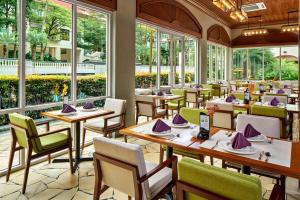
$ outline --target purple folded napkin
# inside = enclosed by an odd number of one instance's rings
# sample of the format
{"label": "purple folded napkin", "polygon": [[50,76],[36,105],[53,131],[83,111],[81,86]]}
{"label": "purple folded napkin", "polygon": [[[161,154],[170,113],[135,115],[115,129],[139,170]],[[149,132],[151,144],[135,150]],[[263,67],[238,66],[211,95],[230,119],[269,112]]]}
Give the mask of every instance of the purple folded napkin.
{"label": "purple folded napkin", "polygon": [[67,104],[63,104],[63,107],[61,112],[64,113],[78,112],[77,111],[77,110],[71,106]]}
{"label": "purple folded napkin", "polygon": [[249,146],[251,146],[251,144],[242,133],[237,133],[233,139],[231,141],[233,150],[234,149],[239,149]]}
{"label": "purple folded napkin", "polygon": [[284,94],[286,92],[284,90],[280,89],[277,91],[277,94]]}
{"label": "purple folded napkin", "polygon": [[97,107],[91,102],[86,102],[83,107],[85,109],[92,109]]}
{"label": "purple folded napkin", "polygon": [[159,91],[157,94],[157,96],[163,96],[164,95],[162,91]]}
{"label": "purple folded napkin", "polygon": [[286,85],[285,83],[284,88],[287,89],[288,87],[287,83]]}
{"label": "purple folded napkin", "polygon": [[244,136],[247,138],[255,137],[256,136],[261,135],[261,133],[254,128],[251,124],[248,124],[245,128],[244,132]]}
{"label": "purple folded napkin", "polygon": [[158,119],[156,123],[154,125],[152,129],[153,132],[158,132],[158,133],[167,131],[171,130],[171,127],[166,124],[166,123],[159,119]]}
{"label": "purple folded napkin", "polygon": [[185,124],[189,122],[180,115],[178,114],[177,113],[173,119],[172,123],[175,124]]}
{"label": "purple folded napkin", "polygon": [[229,96],[224,100],[229,103],[233,102],[234,99],[235,101],[236,97],[232,95]]}
{"label": "purple folded napkin", "polygon": [[270,103],[271,106],[276,106],[280,103],[278,99],[276,97],[272,99]]}
{"label": "purple folded napkin", "polygon": [[200,85],[194,85],[193,88],[195,88],[199,89],[200,87]]}

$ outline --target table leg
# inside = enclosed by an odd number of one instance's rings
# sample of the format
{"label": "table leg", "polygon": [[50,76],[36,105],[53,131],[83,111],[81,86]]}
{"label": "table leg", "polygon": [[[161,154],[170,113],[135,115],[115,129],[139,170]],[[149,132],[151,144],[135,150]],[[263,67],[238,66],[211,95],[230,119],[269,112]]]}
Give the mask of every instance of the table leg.
{"label": "table leg", "polygon": [[[93,161],[93,157],[83,158],[80,155],[80,141],[81,129],[80,122],[76,122],[75,125],[75,130],[74,134],[75,142],[75,156],[74,161],[75,161],[74,165],[74,169],[77,169],[80,162],[87,161]],[[64,162],[70,162],[70,160],[68,159],[55,159],[54,158],[53,163]]]}
{"label": "table leg", "polygon": [[[167,159],[171,157],[172,155],[173,157],[173,147],[167,146],[166,153],[166,157]],[[170,191],[166,194],[166,199],[169,200],[173,200],[173,195],[172,190]],[[168,166],[171,168],[172,166],[173,165]]]}
{"label": "table leg", "polygon": [[242,173],[245,174],[250,175],[251,171],[251,168],[248,166],[242,165]]}
{"label": "table leg", "polygon": [[289,121],[290,119],[289,130],[290,138],[289,138],[292,142],[293,140],[293,120],[294,122],[293,116],[293,112],[289,112]]}

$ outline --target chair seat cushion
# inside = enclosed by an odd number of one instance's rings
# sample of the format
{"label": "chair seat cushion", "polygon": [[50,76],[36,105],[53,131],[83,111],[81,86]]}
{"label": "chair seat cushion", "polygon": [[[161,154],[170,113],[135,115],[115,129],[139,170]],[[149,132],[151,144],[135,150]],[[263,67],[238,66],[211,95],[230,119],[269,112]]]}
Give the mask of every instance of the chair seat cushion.
{"label": "chair seat cushion", "polygon": [[[156,195],[166,186],[172,181],[172,169],[167,167],[165,168],[164,168],[150,178],[149,179],[149,190],[150,194],[146,194],[149,199],[151,199]],[[157,164],[148,162],[146,160],[146,168],[147,172],[151,171],[153,169],[157,166],[158,166]]]}
{"label": "chair seat cushion", "polygon": [[68,135],[63,133],[56,133],[54,134],[53,134],[41,137],[40,138],[42,149],[42,151],[49,150],[62,146],[68,144]]}
{"label": "chair seat cushion", "polygon": [[163,109],[157,108],[157,115],[165,115],[166,113],[166,109]]}
{"label": "chair seat cushion", "polygon": [[[171,108],[177,109],[178,107],[178,102],[168,102],[168,108],[170,108],[173,109]],[[179,106],[182,107],[184,107],[184,101],[180,101],[180,102]]]}
{"label": "chair seat cushion", "polygon": [[[92,121],[87,121],[87,122],[83,124],[84,128],[91,129],[98,131],[103,131],[104,127],[104,119],[100,118],[98,118]],[[120,124],[117,122],[113,122],[115,121],[108,120],[107,125],[107,126],[109,129],[118,127]]]}

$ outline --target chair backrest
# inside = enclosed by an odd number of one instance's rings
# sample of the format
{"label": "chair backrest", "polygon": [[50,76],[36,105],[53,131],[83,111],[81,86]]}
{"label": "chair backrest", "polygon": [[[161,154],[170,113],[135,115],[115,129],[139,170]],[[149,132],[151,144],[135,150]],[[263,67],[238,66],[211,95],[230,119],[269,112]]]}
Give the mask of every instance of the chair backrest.
{"label": "chair backrest", "polygon": [[[252,200],[262,200],[262,187],[259,178],[231,171],[221,168],[209,165],[187,158],[183,158],[178,164],[178,172],[179,178],[178,191],[181,191],[181,184],[185,184],[188,189],[191,185],[195,190],[202,192],[202,195],[196,195],[195,191],[192,193],[183,188],[184,192],[185,190],[183,199],[188,200],[213,199],[212,196],[219,197],[215,199],[222,199],[245,200],[243,199]],[[180,194],[178,194],[180,200]]]}
{"label": "chair backrest", "polygon": [[[186,90],[184,89],[173,89],[175,88],[171,89],[171,93],[175,95],[179,95],[184,97],[184,101],[183,101],[185,105],[186,95]],[[180,100],[172,100],[168,102],[175,103],[176,103]]]}
{"label": "chair backrest", "polygon": [[[29,137],[37,136],[38,134],[35,124],[32,118],[16,113],[11,113],[13,114],[9,114],[9,118],[11,125],[14,125],[18,127],[23,130],[16,129],[12,127],[12,131],[15,133],[17,141],[19,145],[25,148],[29,147],[28,146],[27,142],[28,138],[26,134],[26,130]],[[42,146],[39,138],[37,138],[32,140],[33,150],[35,152],[41,151],[42,150]]]}
{"label": "chair backrest", "polygon": [[200,123],[200,113],[202,112],[206,114],[209,112],[205,109],[201,109],[187,108],[181,108],[180,111],[180,115],[190,123],[197,125],[201,124]]}
{"label": "chair backrest", "polygon": [[221,94],[221,86],[218,84],[211,84],[212,86],[212,96],[220,96]]}
{"label": "chair backrest", "polygon": [[214,99],[216,100],[207,101],[206,106],[207,107],[216,105],[218,106],[218,110],[227,111],[233,111],[234,109],[233,110],[233,105],[232,103],[228,103],[224,101],[219,99]]}
{"label": "chair backrest", "polygon": [[236,99],[243,100],[244,100],[244,93],[242,92],[236,92],[229,94],[232,95],[236,97]]}
{"label": "chair backrest", "polygon": [[240,114],[237,116],[237,120],[236,131],[241,132],[243,133],[247,125],[250,124],[258,131],[266,136],[271,137],[280,138],[281,130],[280,120],[278,118],[261,116],[252,115]]}
{"label": "chair backrest", "polygon": [[156,111],[155,112],[156,103],[155,98],[149,95],[136,95],[136,103],[138,114],[151,117]]}
{"label": "chair backrest", "polygon": [[281,103],[287,104],[288,102],[288,96],[286,95],[266,95],[262,97],[262,103],[269,102],[273,101],[271,100],[274,99],[276,97],[279,101]]}
{"label": "chair backrest", "polygon": [[199,97],[198,92],[198,90],[194,88],[187,88],[186,91],[186,100],[187,102],[196,103],[197,101],[198,95]]}
{"label": "chair backrest", "polygon": [[[135,192],[137,188],[135,188],[135,179],[141,177],[147,173],[146,166],[144,158],[142,149],[139,145],[126,143],[118,141],[103,137],[94,137],[94,143],[95,153],[104,156],[108,157],[113,160],[121,161],[127,165],[135,166],[138,170],[137,178],[131,170],[105,161],[100,159],[100,164],[101,170],[102,180],[104,184],[128,195],[135,198]],[[150,197],[149,186],[148,180],[143,183],[143,199],[146,199],[146,197]]]}
{"label": "chair backrest", "polygon": [[[104,109],[115,111],[113,115],[118,115],[125,114],[126,110],[126,100],[117,99],[107,98],[105,102]],[[122,123],[125,118],[124,119],[124,115],[123,117],[117,117],[109,120],[111,121],[119,123]]]}
{"label": "chair backrest", "polygon": [[152,94],[152,90],[151,89],[141,88],[136,88],[135,91],[135,95],[151,95]]}

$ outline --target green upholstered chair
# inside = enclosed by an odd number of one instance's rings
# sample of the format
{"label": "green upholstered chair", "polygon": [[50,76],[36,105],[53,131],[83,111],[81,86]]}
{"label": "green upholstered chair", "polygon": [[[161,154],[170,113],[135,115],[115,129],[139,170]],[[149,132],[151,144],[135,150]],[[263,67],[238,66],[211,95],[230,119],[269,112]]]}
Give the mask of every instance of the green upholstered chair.
{"label": "green upholstered chair", "polygon": [[222,90],[221,85],[219,84],[211,84],[212,86],[212,97],[217,97],[221,98],[220,97],[225,95],[225,90]]}
{"label": "green upholstered chair", "polygon": [[186,90],[184,89],[171,89],[171,92],[172,94],[182,96],[182,98],[181,99],[171,100],[167,103],[168,107],[168,109],[174,111],[172,110],[177,110],[179,113],[180,108],[185,107],[186,105]]}
{"label": "green upholstered chair", "polygon": [[[235,172],[212,166],[202,163],[196,161],[188,158],[183,158],[178,163],[178,165],[177,200],[202,200],[207,199],[222,200],[226,199],[239,200],[262,200],[262,187],[259,178]],[[272,192],[270,199],[279,200],[284,199],[284,190],[282,186],[275,185]]]}
{"label": "green upholstered chair", "polygon": [[252,115],[267,116],[272,117],[279,118],[281,122],[281,138],[288,138],[287,133],[287,126],[289,122],[288,123],[287,116],[287,110],[284,108],[274,107],[270,106],[258,105],[255,104],[251,106],[250,112]]}
{"label": "green upholstered chair", "polygon": [[[27,157],[24,176],[23,187],[22,193],[25,193],[30,164],[32,159],[39,158],[65,149],[69,150],[70,161],[72,161],[72,141],[70,128],[65,128],[47,132],[43,134],[39,134],[37,130],[36,126],[33,120],[29,117],[25,116],[15,113],[9,114],[9,118],[10,122],[12,138],[12,143],[9,161],[7,177],[7,182],[9,179],[14,155],[16,151],[23,149],[27,149]],[[75,172],[74,171],[72,162],[70,162],[71,173]],[[36,154],[31,155],[33,151]],[[67,131],[67,134],[62,133]],[[18,144],[18,147],[15,145]]]}
{"label": "green upholstered chair", "polygon": [[[192,124],[199,125],[200,123],[200,112],[206,113],[207,115],[207,110],[203,109],[189,108],[181,108],[180,111],[180,115],[184,118],[190,123]],[[175,148],[174,147],[173,152],[176,154],[184,156],[189,157],[196,159],[198,159],[202,162],[204,158],[203,155],[196,154],[191,152],[182,150]],[[161,146],[160,153],[160,164],[163,160],[164,156],[164,151],[166,150],[166,146]]]}
{"label": "green upholstered chair", "polygon": [[201,85],[203,89],[207,89],[208,90],[204,90],[200,91],[200,94],[203,96],[204,100],[205,101],[210,100],[212,98],[212,94],[213,86],[209,84],[203,84]]}

